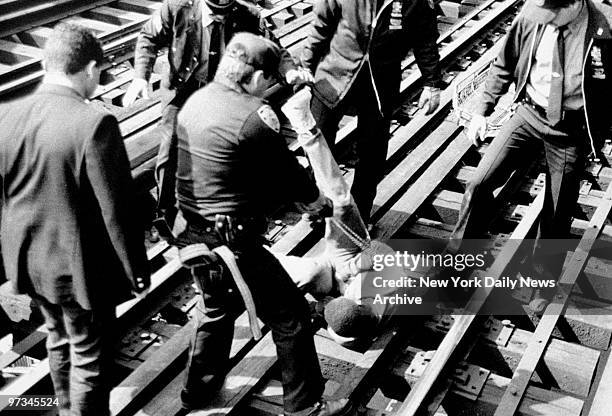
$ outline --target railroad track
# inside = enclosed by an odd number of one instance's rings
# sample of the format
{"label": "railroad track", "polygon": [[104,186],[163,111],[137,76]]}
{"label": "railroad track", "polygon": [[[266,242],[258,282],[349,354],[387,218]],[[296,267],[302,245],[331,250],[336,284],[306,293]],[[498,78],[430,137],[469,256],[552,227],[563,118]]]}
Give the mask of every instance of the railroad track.
{"label": "railroad track", "polygon": [[[607,356],[612,328],[605,318],[612,295],[607,279],[609,259],[587,255],[592,232],[603,233],[609,239],[612,229],[599,225],[607,216],[609,192],[604,192],[612,176],[609,168],[591,166],[589,186],[584,186],[572,232],[586,236],[576,264],[570,260],[566,270],[584,269],[587,282],[571,295],[571,311],[561,318],[560,333],[551,341],[549,332],[556,318],[544,319],[534,332],[530,318],[503,324],[499,319],[461,314],[427,318],[417,322],[393,321],[364,353],[351,352],[334,344],[322,329],[314,336],[327,382],[326,395],[351,398],[357,414],[386,415],[445,414],[492,414],[496,411],[510,413],[517,402],[519,414],[548,415],[577,415],[590,405],[590,416],[604,415],[610,399],[593,379],[601,376],[600,387],[610,383],[612,369],[598,364],[600,356]],[[473,149],[461,133],[461,128],[449,119],[450,89],[443,91],[441,107],[430,118],[415,113],[411,98],[418,93],[419,74],[408,57],[402,89],[407,100],[396,115],[387,163],[388,173],[379,188],[374,216],[379,238],[412,237],[446,240],[455,220],[464,184],[484,149]],[[128,334],[117,346],[120,369],[111,402],[114,415],[175,415],[190,326],[159,311],[168,305],[187,314],[194,302],[194,290],[177,262],[175,250],[160,243],[149,250],[149,258],[160,267],[154,276],[151,294],[145,299],[121,306],[118,331]],[[224,387],[208,409],[193,414],[278,414],[280,410],[279,382],[275,378],[275,350],[269,333],[257,344],[250,337],[246,317],[239,318],[232,350],[232,366]],[[503,243],[527,237],[542,206],[540,166],[536,164],[529,172],[515,175],[498,193],[501,207],[498,217],[491,225],[491,248],[497,257],[488,271],[499,276],[515,270],[523,252],[520,246]],[[440,41],[442,60],[448,68],[447,81],[475,60],[476,66],[494,57],[494,51],[485,52],[497,42],[516,7],[515,0],[485,2],[466,12],[466,23],[449,24]],[[321,251],[321,226],[292,217],[272,225],[268,236],[274,243],[272,249],[285,254],[312,255]],[[27,377],[18,377],[1,394],[21,394],[48,389],[45,359],[33,365]],[[42,331],[32,333],[8,354],[0,355],[0,368],[7,369],[45,339]],[[340,146],[352,142],[355,121],[348,119],[339,136]],[[585,303],[601,313],[588,319],[575,312]],[[540,360],[545,368],[532,379],[533,368]],[[591,300],[588,285],[597,288],[598,300]],[[495,408],[507,393],[513,403]],[[125,118],[142,117],[146,110]]]}

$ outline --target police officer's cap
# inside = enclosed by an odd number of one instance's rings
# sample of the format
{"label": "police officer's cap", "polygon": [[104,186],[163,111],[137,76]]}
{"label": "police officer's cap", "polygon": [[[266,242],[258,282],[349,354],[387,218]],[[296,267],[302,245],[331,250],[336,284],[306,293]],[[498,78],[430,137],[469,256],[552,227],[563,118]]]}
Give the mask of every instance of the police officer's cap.
{"label": "police officer's cap", "polygon": [[205,0],[208,6],[212,12],[219,14],[224,14],[229,12],[234,4],[235,4],[235,0]]}
{"label": "police officer's cap", "polygon": [[267,76],[271,75],[275,77],[279,78],[278,69],[280,61],[281,53],[279,46],[273,42],[261,36],[246,32],[241,32],[234,35],[234,36],[226,47],[225,56],[239,60],[254,67],[256,69],[262,70]]}

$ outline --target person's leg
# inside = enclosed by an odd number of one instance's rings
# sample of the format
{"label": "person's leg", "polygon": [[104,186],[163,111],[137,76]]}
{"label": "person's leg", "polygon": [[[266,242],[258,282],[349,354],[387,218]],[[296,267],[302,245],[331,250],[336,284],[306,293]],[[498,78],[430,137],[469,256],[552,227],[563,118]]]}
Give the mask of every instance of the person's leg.
{"label": "person's leg", "polygon": [[[237,315],[243,310],[237,292],[231,284],[231,277],[224,276],[224,266],[218,261],[214,266],[198,269],[194,269],[192,274],[196,285],[202,294],[193,312],[194,328],[190,341],[186,374],[181,399],[185,408],[194,408],[205,402],[210,393],[214,393],[218,388],[227,369],[234,329],[234,322]],[[196,243],[206,243],[211,250],[220,243],[212,234],[198,231],[190,226],[185,233],[179,236],[179,240],[187,244]]]}
{"label": "person's leg", "polygon": [[163,214],[171,228],[176,213],[175,202],[175,192],[177,161],[178,153],[177,119],[178,113],[188,98],[195,90],[195,86],[187,86],[183,90],[172,93],[170,90],[164,97],[161,121],[156,130],[160,137],[160,144],[156,160],[155,175],[158,188],[158,211]]}
{"label": "person's leg", "polygon": [[390,120],[382,115],[378,110],[376,98],[372,89],[363,83],[365,90],[358,104],[357,153],[358,161],[355,171],[355,175],[351,191],[364,223],[369,223],[371,211],[376,193],[377,186],[384,176],[389,137]]}
{"label": "person's leg", "polygon": [[551,130],[551,134],[547,135],[544,141],[545,154],[547,167],[544,204],[539,223],[538,236],[534,251],[534,265],[542,269],[543,275],[558,279],[568,247],[568,241],[572,217],[579,194],[580,173],[585,163],[585,154],[584,147],[579,144],[584,143],[585,137],[581,135],[571,135]]}
{"label": "person's leg", "polygon": [[337,158],[335,150],[335,141],[339,123],[342,117],[342,113],[340,108],[331,109],[324,103],[314,95],[313,96],[311,102],[311,110],[319,128],[321,131],[334,157]]}
{"label": "person's leg", "polygon": [[486,232],[489,222],[493,201],[493,191],[507,181],[513,171],[531,162],[541,147],[541,134],[525,118],[525,112],[530,111],[523,106],[519,106],[517,112],[507,121],[489,146],[484,156],[466,187],[457,223],[451,235],[449,249],[457,252],[465,239],[474,238],[481,238]]}
{"label": "person's leg", "polygon": [[303,295],[274,256],[261,246],[254,246],[238,254],[238,264],[254,298],[258,315],[271,329],[273,339],[276,345],[278,359],[281,371],[285,412],[289,413],[302,410],[312,406],[320,399],[323,392],[324,383],[315,349],[308,305]]}
{"label": "person's leg", "polygon": [[70,395],[72,416],[98,415],[103,416],[110,414],[109,409],[109,399],[111,387],[110,375],[112,374],[112,350],[111,346],[112,322],[114,318],[114,307],[92,311],[83,309],[75,300],[62,304],[64,324],[70,341],[71,349]]}
{"label": "person's leg", "polygon": [[45,321],[45,326],[48,332],[46,342],[46,346],[48,353],[50,376],[54,387],[55,394],[58,398],[60,416],[70,416],[70,346],[68,337],[64,324],[62,308],[58,305],[52,304],[41,297],[33,295],[32,297],[39,307]]}
{"label": "person's leg", "polygon": [[235,319],[240,309],[236,305],[232,314],[232,305],[236,304],[237,300],[233,294],[229,292],[231,287],[225,282],[221,271],[196,271],[194,276],[202,294],[194,310],[194,317],[195,327],[190,341],[186,376],[184,382],[184,387],[181,397],[185,405],[189,405],[202,402],[206,395],[217,390],[227,369],[233,336]]}

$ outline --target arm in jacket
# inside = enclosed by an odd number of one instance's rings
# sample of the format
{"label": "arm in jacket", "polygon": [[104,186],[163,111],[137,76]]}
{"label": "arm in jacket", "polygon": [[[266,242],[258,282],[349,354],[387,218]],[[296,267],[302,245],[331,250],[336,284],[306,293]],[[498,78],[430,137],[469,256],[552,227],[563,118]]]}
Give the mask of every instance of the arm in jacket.
{"label": "arm in jacket", "polygon": [[172,34],[172,24],[173,18],[168,1],[163,1],[162,5],[143,26],[137,40],[134,62],[135,70],[135,78],[149,80],[158,53],[162,48],[170,46]]}
{"label": "arm in jacket", "polygon": [[484,89],[481,97],[474,109],[474,113],[485,116],[489,116],[493,111],[497,102],[508,90],[510,86],[515,80],[515,71],[520,52],[521,34],[521,20],[519,14],[519,18],[515,19],[507,33],[502,45],[500,52],[495,60],[492,64],[486,80]]}
{"label": "arm in jacket", "polygon": [[108,235],[127,277],[130,281],[135,292],[140,292],[149,287],[150,281],[150,272],[143,241],[144,234],[138,225],[140,222],[135,211],[133,179],[131,175],[129,162],[116,119],[112,116],[108,115],[103,118],[91,140],[87,145],[84,158],[85,170],[100,209]]}
{"label": "arm in jacket", "polygon": [[416,12],[417,19],[414,19],[418,27],[413,33],[417,34],[413,48],[415,59],[420,70],[424,81],[424,85],[434,87],[438,87],[441,80],[441,73],[439,63],[439,54],[437,42],[439,35],[436,17],[434,10],[430,7],[427,0],[419,0]]}
{"label": "arm in jacket", "polygon": [[321,58],[327,54],[331,40],[337,30],[337,26],[341,15],[341,9],[338,0],[318,0],[314,6],[314,19],[310,27],[307,38],[307,42],[302,51],[300,59],[302,66],[314,73]]}

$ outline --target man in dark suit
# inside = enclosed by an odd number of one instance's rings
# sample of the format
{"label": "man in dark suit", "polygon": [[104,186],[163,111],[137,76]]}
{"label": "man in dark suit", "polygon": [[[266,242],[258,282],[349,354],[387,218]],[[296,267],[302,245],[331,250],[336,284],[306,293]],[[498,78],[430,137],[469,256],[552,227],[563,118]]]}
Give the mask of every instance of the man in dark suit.
{"label": "man in dark suit", "polygon": [[74,25],[59,24],[48,39],[44,51],[45,76],[42,86],[32,96],[0,106],[0,131],[4,132],[0,145],[0,176],[3,194],[1,237],[5,271],[16,292],[28,294],[39,304],[48,330],[47,344],[50,372],[62,415],[107,415],[109,394],[110,337],[116,304],[132,292],[142,292],[149,286],[149,270],[141,233],[133,207],[133,185],[126,152],[115,117],[92,108],[86,101],[98,85],[103,52],[98,41],[89,31]]}
{"label": "man in dark suit", "polygon": [[[612,69],[612,7],[606,3],[587,0],[529,0],[510,28],[498,56],[492,65],[466,134],[476,145],[482,140],[487,126],[486,117],[492,113],[500,97],[506,93],[513,82],[516,86],[512,101],[517,105],[516,110],[491,143],[466,188],[457,224],[451,238],[450,250],[457,251],[464,248],[461,241],[484,237],[489,222],[494,190],[506,182],[514,170],[527,165],[544,149],[546,166],[545,199],[532,258],[534,278],[547,280],[559,278],[566,252],[558,247],[561,240],[569,239],[573,212],[579,195],[580,176],[589,153],[594,157],[609,135],[611,123],[609,102],[612,91],[611,73]],[[530,306],[534,313],[543,313],[555,288],[551,290],[536,290]]]}

